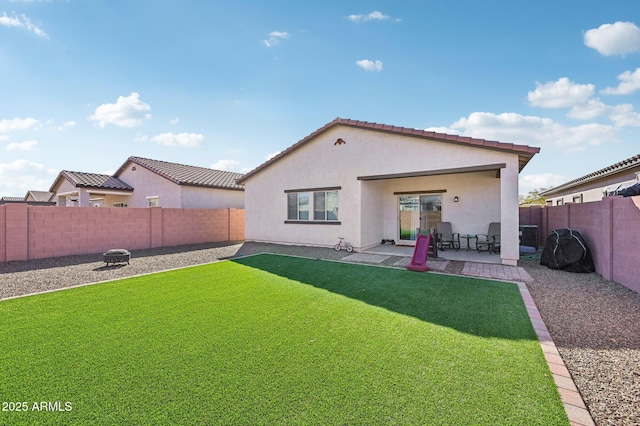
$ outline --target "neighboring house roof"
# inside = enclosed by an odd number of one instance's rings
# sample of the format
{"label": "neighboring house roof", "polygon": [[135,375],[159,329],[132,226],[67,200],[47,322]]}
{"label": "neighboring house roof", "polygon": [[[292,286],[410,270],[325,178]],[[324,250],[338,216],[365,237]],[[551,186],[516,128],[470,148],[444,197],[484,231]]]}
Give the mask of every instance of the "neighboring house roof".
{"label": "neighboring house roof", "polygon": [[51,198],[54,194],[51,192],[45,191],[41,191],[29,190],[23,199],[27,200],[30,195],[34,200],[35,201],[46,202],[50,201]]}
{"label": "neighboring house roof", "polygon": [[636,155],[627,159],[604,168],[581,177],[565,183],[545,191],[540,192],[540,195],[549,196],[569,189],[578,186],[619,173],[626,171],[633,168],[640,168],[640,155]]}
{"label": "neighboring house roof", "polygon": [[519,170],[521,171],[531,158],[540,151],[540,148],[488,140],[434,132],[369,122],[347,119],[337,118],[304,138],[274,157],[243,176],[236,182],[243,183],[248,179],[309,142],[326,131],[338,126],[344,126],[388,133],[405,136],[415,137],[449,143],[466,145],[495,150],[510,152],[519,155]]}
{"label": "neighboring house roof", "polygon": [[133,191],[134,188],[116,177],[102,174],[68,171],[64,170],[61,171],[49,190],[50,192],[54,192],[59,183],[62,179],[66,179],[77,188],[91,188],[109,190]]}
{"label": "neighboring house roof", "polygon": [[[40,199],[28,200],[29,193],[34,191],[29,191],[25,197],[16,197],[6,196],[0,198],[0,205],[9,203],[16,204],[25,204],[35,206],[51,206],[55,205],[55,202],[49,201],[49,196],[44,199]],[[51,194],[44,191],[35,191],[36,192],[40,192],[43,194]]]}
{"label": "neighboring house roof", "polygon": [[113,174],[118,177],[126,168],[130,162],[145,168],[179,185],[237,190],[243,191],[245,189],[236,183],[236,180],[242,177],[242,174],[195,166],[186,165],[175,163],[138,157],[132,156]]}

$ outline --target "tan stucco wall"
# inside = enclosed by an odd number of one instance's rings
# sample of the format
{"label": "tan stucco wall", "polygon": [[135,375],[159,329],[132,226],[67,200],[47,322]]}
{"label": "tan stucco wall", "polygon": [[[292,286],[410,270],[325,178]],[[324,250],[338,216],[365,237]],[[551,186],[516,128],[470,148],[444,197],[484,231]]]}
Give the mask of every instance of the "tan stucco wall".
{"label": "tan stucco wall", "polygon": [[160,200],[160,206],[167,208],[181,208],[181,203],[180,186],[139,165],[129,163],[118,177],[135,189],[129,200],[128,206],[133,208],[142,207],[148,207],[148,202],[147,197],[154,196],[159,196]]}
{"label": "tan stucco wall", "polygon": [[133,187],[134,191],[129,201],[129,207],[148,207],[147,197],[159,196],[161,208],[244,208],[244,192],[220,189],[178,185],[139,165],[130,162],[118,177]]}
{"label": "tan stucco wall", "polygon": [[[502,246],[509,263],[518,260],[518,160],[517,155],[503,152],[450,143],[445,143],[347,127],[339,126],[328,131],[249,179],[245,184],[246,239],[251,240],[327,246],[335,244],[338,236],[347,237],[357,249],[373,245],[397,228],[397,198],[392,192],[432,189],[447,189],[443,200],[443,218],[461,227],[460,232],[486,232],[489,222],[505,219],[513,229],[503,232]],[[287,209],[286,190],[329,187],[340,186],[339,199],[339,225],[285,224]],[[488,172],[378,181],[358,181],[358,176],[389,174],[487,165],[505,162],[501,180]],[[461,199],[457,206],[452,205],[455,194]],[[338,138],[342,138],[347,144],[333,145]]]}
{"label": "tan stucco wall", "polygon": [[182,208],[231,208],[244,209],[244,191],[234,191],[230,190],[196,187],[182,186]]}

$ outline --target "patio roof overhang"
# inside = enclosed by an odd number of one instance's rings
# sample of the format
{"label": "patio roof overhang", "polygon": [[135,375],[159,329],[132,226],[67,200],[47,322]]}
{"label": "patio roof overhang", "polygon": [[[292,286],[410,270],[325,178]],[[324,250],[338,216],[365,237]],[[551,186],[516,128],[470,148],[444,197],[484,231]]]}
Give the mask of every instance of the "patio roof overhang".
{"label": "patio roof overhang", "polygon": [[[133,191],[131,190],[113,191],[99,189],[87,188],[86,191],[88,194],[95,195],[111,195],[124,196],[128,196],[132,195]],[[79,194],[79,190],[77,189],[72,191],[56,194],[59,196],[76,196]]]}
{"label": "patio roof overhang", "polygon": [[430,176],[453,174],[468,173],[491,171],[496,171],[496,177],[500,177],[500,170],[506,167],[506,163],[497,163],[495,164],[491,164],[475,166],[443,169],[429,170],[410,172],[388,174],[361,176],[356,177],[358,180],[367,181],[406,178]]}

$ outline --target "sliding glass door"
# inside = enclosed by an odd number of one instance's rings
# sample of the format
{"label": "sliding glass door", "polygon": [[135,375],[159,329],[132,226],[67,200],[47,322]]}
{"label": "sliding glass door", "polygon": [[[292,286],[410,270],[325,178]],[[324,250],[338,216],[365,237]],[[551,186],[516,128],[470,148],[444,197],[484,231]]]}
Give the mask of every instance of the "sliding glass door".
{"label": "sliding glass door", "polygon": [[417,238],[418,232],[426,233],[431,229],[435,228],[437,222],[441,221],[442,194],[416,194],[414,195],[399,195],[399,236],[398,240],[403,243],[407,243],[412,244]]}

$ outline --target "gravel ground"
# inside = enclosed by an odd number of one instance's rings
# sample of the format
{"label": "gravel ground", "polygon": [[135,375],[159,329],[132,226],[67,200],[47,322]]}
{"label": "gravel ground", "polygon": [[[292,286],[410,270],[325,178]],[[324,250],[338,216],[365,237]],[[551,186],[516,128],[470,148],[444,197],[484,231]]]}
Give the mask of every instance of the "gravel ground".
{"label": "gravel ground", "polygon": [[607,281],[597,274],[579,274],[552,270],[540,265],[539,261],[527,260],[520,263],[535,280],[527,285],[558,349],[597,425],[640,425],[640,295],[619,284]]}
{"label": "gravel ground", "polygon": [[[604,280],[597,274],[574,274],[541,267],[536,260],[524,260],[521,264],[535,280],[527,285],[540,312],[597,425],[640,425],[640,295],[620,285]],[[105,267],[101,254],[74,256],[19,262],[0,263],[0,298],[4,298],[131,276],[263,252],[299,255],[307,257],[338,260],[348,255],[345,251],[337,252],[333,249],[240,242],[196,245],[133,251],[130,265],[120,264]],[[463,262],[450,261],[445,271],[451,273],[461,273]],[[393,257],[385,261],[385,265],[391,265],[400,258]]]}

